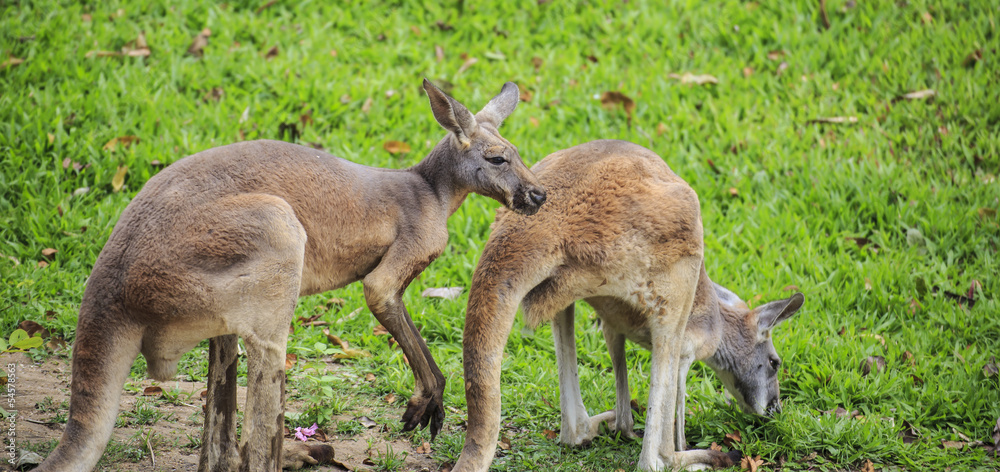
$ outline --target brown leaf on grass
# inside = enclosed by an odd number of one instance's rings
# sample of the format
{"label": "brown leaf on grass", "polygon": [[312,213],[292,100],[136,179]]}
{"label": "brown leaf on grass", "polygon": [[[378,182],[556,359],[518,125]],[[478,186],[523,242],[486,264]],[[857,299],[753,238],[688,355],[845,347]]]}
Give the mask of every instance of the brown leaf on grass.
{"label": "brown leaf on grass", "polygon": [[34,337],[37,333],[43,338],[49,337],[49,331],[38,323],[34,321],[29,320],[25,320],[18,324],[19,328],[24,330],[28,335],[30,337]]}
{"label": "brown leaf on grass", "polygon": [[2,63],[0,63],[0,69],[4,69],[13,67],[23,63],[25,59],[22,59],[11,56]]}
{"label": "brown leaf on grass", "polygon": [[361,111],[367,115],[370,111],[373,103],[373,99],[369,96],[364,102],[361,108]]}
{"label": "brown leaf on grass", "polygon": [[978,49],[967,55],[963,62],[963,67],[971,67],[975,66],[978,62],[982,60],[982,49]]}
{"label": "brown leaf on grass", "polygon": [[789,66],[787,62],[783,61],[784,62],[781,62],[776,70],[776,75],[781,75]]}
{"label": "brown leaf on grass", "polygon": [[844,408],[842,406],[838,406],[835,410],[830,410],[822,411],[822,413],[829,414],[834,414],[836,418],[841,419],[839,418],[849,417],[854,419],[858,419],[863,417],[858,410],[854,410],[848,411]]}
{"label": "brown leaf on grass", "polygon": [[911,366],[915,366],[915,356],[909,351],[905,351],[902,356],[902,359],[904,362],[908,362]]}
{"label": "brown leaf on grass", "polygon": [[921,15],[921,19],[923,23],[928,24],[932,23],[933,21],[933,16],[928,12],[923,12]]}
{"label": "brown leaf on grass", "polygon": [[270,0],[256,9],[255,13],[258,15],[266,9],[272,6],[276,3],[276,0]]}
{"label": "brown leaf on grass", "polygon": [[703,85],[706,84],[718,84],[718,79],[711,75],[705,74],[699,75],[691,74],[690,72],[686,72],[679,75],[674,73],[668,74],[668,77],[679,81],[683,84]]}
{"label": "brown leaf on grass", "polygon": [[394,393],[388,393],[384,398],[384,399],[386,403],[391,404],[395,402],[397,397]]}
{"label": "brown leaf on grass", "polygon": [[422,297],[433,298],[441,298],[449,300],[454,300],[460,296],[464,289],[463,287],[443,287],[441,288],[426,288],[421,294]]}
{"label": "brown leaf on grass", "polygon": [[860,250],[870,244],[871,244],[873,249],[879,249],[880,247],[878,244],[874,243],[869,239],[864,237],[853,237],[847,236],[849,237],[845,237],[845,240],[854,242]]}
{"label": "brown leaf on grass", "polygon": [[870,278],[866,277],[864,280],[864,286],[866,291],[871,291],[873,287],[872,286],[872,282]]}
{"label": "brown leaf on grass", "polygon": [[821,19],[825,30],[829,30],[831,26],[826,7],[826,0],[820,0],[820,7]]}
{"label": "brown leaf on grass", "polygon": [[208,390],[206,389],[207,390],[202,390],[199,395],[201,399],[207,399],[208,395]]}
{"label": "brown leaf on grass", "polygon": [[521,101],[525,102],[529,102],[532,100],[533,96],[533,92],[530,90],[525,88],[521,91],[519,96],[520,100]]}
{"label": "brown leaf on grass", "polygon": [[864,377],[873,372],[877,373],[882,372],[886,366],[885,358],[881,356],[869,356],[861,362],[860,369]]}
{"label": "brown leaf on grass", "polygon": [[368,372],[370,373],[366,373],[365,378],[365,380],[369,382],[373,382],[376,380],[376,376],[372,373]]}
{"label": "brown leaf on grass", "polygon": [[194,37],[191,44],[187,50],[187,53],[200,58],[203,54],[203,50],[208,44],[208,39],[211,34],[211,30],[205,27],[201,32]]}
{"label": "brown leaf on grass", "polygon": [[554,440],[558,438],[559,435],[560,434],[552,430],[547,429],[543,429],[543,433],[546,438],[550,440]]}
{"label": "brown leaf on grass", "polygon": [[509,438],[505,435],[503,435],[498,442],[498,447],[503,450],[506,451],[511,449],[511,443]]}
{"label": "brown leaf on grass", "polygon": [[904,420],[903,423],[904,428],[896,435],[901,438],[904,444],[911,444],[917,441],[920,437],[919,433],[913,426],[910,422]]}
{"label": "brown leaf on grass", "polygon": [[722,450],[722,446],[713,441],[710,446],[709,449],[715,451],[721,452]]}
{"label": "brown leaf on grass", "polygon": [[783,291],[797,291],[801,290],[795,285],[788,285],[782,288]]}
{"label": "brown leaf on grass", "polygon": [[422,444],[415,449],[415,453],[420,454],[430,454],[432,451],[431,447],[429,442],[423,442]]}
{"label": "brown leaf on grass", "polygon": [[991,356],[990,361],[983,366],[983,372],[985,377],[989,378],[1000,373],[1000,368],[999,370],[996,361],[995,356]]}
{"label": "brown leaf on grass", "polygon": [[285,370],[289,370],[296,365],[298,358],[296,354],[292,353],[286,353],[285,366]]}
{"label": "brown leaf on grass", "polygon": [[601,94],[600,100],[603,107],[609,110],[617,108],[620,103],[626,114],[627,120],[630,124],[632,118],[632,114],[636,106],[633,100],[619,91],[606,91]]}
{"label": "brown leaf on grass", "polygon": [[111,182],[114,192],[120,191],[124,184],[125,177],[128,167],[126,166],[119,166]]}
{"label": "brown leaf on grass", "polygon": [[907,100],[917,100],[926,99],[935,96],[936,94],[935,90],[930,89],[927,89],[908,93],[903,95],[901,98]]}
{"label": "brown leaf on grass", "polygon": [[874,466],[872,462],[870,460],[866,460],[860,471],[861,472],[875,472]]}
{"label": "brown leaf on grass", "polygon": [[53,259],[53,256],[59,251],[53,248],[46,248],[41,251],[41,255],[44,257],[49,260]]}
{"label": "brown leaf on grass", "polygon": [[266,60],[270,60],[278,56],[279,54],[279,50],[278,46],[274,46],[268,50],[265,54],[264,56]]}
{"label": "brown leaf on grass", "polygon": [[92,20],[92,15],[88,13],[83,13],[85,14],[81,14],[81,21],[86,22],[91,22]]}
{"label": "brown leaf on grass", "polygon": [[646,411],[646,407],[639,404],[636,399],[633,398],[630,402],[630,408],[640,414],[644,414]]}
{"label": "brown leaf on grass", "polygon": [[723,443],[726,447],[732,448],[734,443],[742,443],[741,433],[738,431],[734,431],[734,432],[726,434]]}
{"label": "brown leaf on grass", "polygon": [[163,389],[158,386],[149,386],[144,389],[141,396],[161,396],[163,393]]}
{"label": "brown leaf on grass", "polygon": [[753,74],[754,70],[753,68],[749,67],[743,67],[742,71],[744,78],[748,78],[749,77]]}
{"label": "brown leaf on grass", "polygon": [[343,94],[339,99],[340,103],[342,104],[346,104],[350,103],[352,97],[348,94]]}
{"label": "brown leaf on grass", "polygon": [[439,20],[435,22],[435,24],[439,30],[444,31],[449,31],[454,29],[455,28],[451,25],[440,20]]}
{"label": "brown leaf on grass", "polygon": [[122,55],[133,57],[147,57],[151,55],[151,51],[146,41],[144,32],[140,32],[136,39],[126,44],[122,49]]}
{"label": "brown leaf on grass", "polygon": [[539,71],[540,67],[544,64],[544,60],[538,56],[534,56],[531,58],[531,62],[536,72]]}
{"label": "brown leaf on grass", "polygon": [[385,335],[389,334],[388,330],[382,325],[380,324],[373,328],[373,333],[372,333],[374,336]]}
{"label": "brown leaf on grass", "polygon": [[537,128],[541,125],[537,117],[529,117],[529,123],[532,127]]}
{"label": "brown leaf on grass", "polygon": [[919,301],[915,299],[911,299],[911,300],[908,306],[911,313],[912,314],[916,314],[917,311],[922,310],[922,305]]}
{"label": "brown leaf on grass", "polygon": [[769,60],[776,61],[784,57],[786,53],[782,50],[775,50],[768,53],[767,57]]}
{"label": "brown leaf on grass", "polygon": [[421,30],[415,25],[411,25],[410,28],[411,32],[416,36],[421,36]]}
{"label": "brown leaf on grass", "polygon": [[362,416],[356,419],[361,425],[369,429],[378,426],[378,423],[366,416]]}
{"label": "brown leaf on grass", "polygon": [[322,332],[332,344],[339,346],[343,353],[334,354],[333,359],[350,359],[360,357],[368,357],[372,355],[366,351],[350,348],[350,347],[348,342],[340,338],[336,335],[332,335],[328,329],[323,329]]}
{"label": "brown leaf on grass", "polygon": [[66,341],[60,338],[53,338],[49,340],[49,341],[45,343],[45,347],[50,351],[54,351],[66,348],[69,345]]}
{"label": "brown leaf on grass", "polygon": [[965,447],[968,443],[961,441],[952,441],[942,440],[942,449],[961,449]]}
{"label": "brown leaf on grass", "polygon": [[743,456],[741,463],[741,470],[748,470],[751,472],[757,472],[759,466],[763,465],[763,461],[760,455],[751,458],[750,456]]}
{"label": "brown leaf on grass", "polygon": [[411,152],[411,147],[407,143],[399,141],[388,141],[383,144],[383,149],[394,155],[397,154]]}
{"label": "brown leaf on grass", "polygon": [[599,62],[598,58],[594,55],[590,55],[586,56],[586,59],[593,63],[597,63]]}
{"label": "brown leaf on grass", "polygon": [[884,348],[886,344],[885,338],[881,336],[881,335],[873,333],[862,333],[858,335],[860,336],[858,337],[865,337],[874,339],[880,342],[880,343]]}
{"label": "brown leaf on grass", "polygon": [[458,70],[456,74],[462,74],[471,67],[478,62],[478,59],[474,57],[468,57],[463,63]]}
{"label": "brown leaf on grass", "polygon": [[668,131],[669,131],[669,127],[665,124],[661,122],[656,126],[656,131],[658,136],[661,136]]}
{"label": "brown leaf on grass", "polygon": [[728,194],[729,193],[731,197],[736,197],[740,194],[739,193],[738,189],[734,187],[730,187],[728,190]]}
{"label": "brown leaf on grass", "polygon": [[120,146],[123,148],[127,148],[139,142],[141,140],[136,136],[128,135],[114,138],[108,141],[103,147],[104,150],[114,151]]}
{"label": "brown leaf on grass", "polygon": [[835,117],[824,117],[808,120],[806,124],[824,123],[829,124],[848,124],[857,123],[858,121],[857,117],[853,116],[837,116]]}
{"label": "brown leaf on grass", "polygon": [[435,54],[436,62],[440,62],[444,60],[445,57],[443,48],[439,45],[435,45],[434,50],[435,48]]}
{"label": "brown leaf on grass", "polygon": [[202,99],[205,102],[213,101],[218,102],[224,97],[225,93],[223,87],[214,87],[203,94]]}

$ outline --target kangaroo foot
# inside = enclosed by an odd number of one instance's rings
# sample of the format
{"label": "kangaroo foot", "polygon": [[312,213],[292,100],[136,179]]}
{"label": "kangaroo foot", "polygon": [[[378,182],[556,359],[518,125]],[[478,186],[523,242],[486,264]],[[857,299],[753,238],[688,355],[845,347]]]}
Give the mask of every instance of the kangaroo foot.
{"label": "kangaroo foot", "polygon": [[443,405],[443,389],[439,392],[434,392],[432,395],[425,397],[414,396],[409,400],[407,408],[403,415],[402,420],[404,424],[403,431],[409,431],[418,427],[423,428],[430,424],[431,441],[433,441],[443,425],[444,414]]}
{"label": "kangaroo foot", "polygon": [[328,464],[333,460],[335,453],[333,447],[325,444],[296,442],[292,443],[286,442],[283,447],[283,469],[299,469],[307,465]]}

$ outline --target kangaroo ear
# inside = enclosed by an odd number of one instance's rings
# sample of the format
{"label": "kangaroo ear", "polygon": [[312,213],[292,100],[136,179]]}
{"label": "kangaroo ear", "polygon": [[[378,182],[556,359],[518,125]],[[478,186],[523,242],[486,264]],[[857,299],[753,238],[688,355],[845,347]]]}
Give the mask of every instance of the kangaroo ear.
{"label": "kangaroo ear", "polygon": [[425,78],[423,82],[423,86],[428,95],[431,107],[435,118],[442,127],[456,135],[462,145],[466,147],[470,145],[470,136],[475,132],[477,125],[476,119],[466,107],[442,91]]}
{"label": "kangaroo ear", "polygon": [[512,82],[506,82],[503,86],[501,91],[476,115],[477,120],[489,123],[495,127],[499,128],[504,120],[514,111],[519,101],[519,90],[516,84]]}
{"label": "kangaroo ear", "polygon": [[789,298],[770,302],[758,308],[758,328],[760,332],[766,331],[771,329],[792,316],[800,309],[804,302],[804,295],[801,293],[797,293]]}

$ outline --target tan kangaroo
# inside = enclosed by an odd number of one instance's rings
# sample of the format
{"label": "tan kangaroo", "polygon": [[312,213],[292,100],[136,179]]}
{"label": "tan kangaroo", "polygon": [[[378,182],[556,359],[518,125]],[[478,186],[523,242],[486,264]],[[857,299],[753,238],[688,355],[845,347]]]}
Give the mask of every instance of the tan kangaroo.
{"label": "tan kangaroo", "polygon": [[[651,350],[652,360],[646,427],[638,466],[646,471],[729,466],[740,457],[738,452],[727,454],[710,450],[686,450],[683,431],[685,378],[692,361],[701,359],[714,369],[745,411],[760,414],[780,410],[776,372],[780,362],[771,341],[771,328],[796,312],[804,300],[801,294],[751,310],[731,292],[708,279],[703,260],[703,231],[697,195],[658,155],[638,145],[620,141],[594,141],[551,154],[531,169],[548,192],[548,203],[531,218],[500,210],[473,277],[463,342],[468,428],[463,451],[453,471],[486,471],[494,456],[501,415],[500,370],[503,352],[519,302],[528,328],[552,321],[560,379],[561,443],[584,445],[596,435],[600,421],[609,421],[611,428],[634,438],[623,341],[627,338]],[[616,410],[589,417],[579,389],[574,329],[574,303],[581,298],[593,306],[600,318],[616,374]]]}
{"label": "tan kangaroo", "polygon": [[[424,85],[436,120],[449,132],[417,166],[404,170],[370,168],[303,146],[273,141],[246,142],[210,149],[177,161],[149,180],[124,211],[94,266],[82,302],[74,347],[69,418],[61,442],[37,471],[89,471],[95,466],[113,430],[123,383],[137,354],[144,354],[150,377],[164,381],[175,375],[179,358],[205,338],[211,338],[206,422],[199,471],[272,471],[314,462],[333,450],[306,449],[301,442],[282,457],[285,343],[297,298],[362,281],[368,308],[398,341],[414,370],[415,390],[403,418],[407,430],[430,423],[432,435],[440,430],[444,414],[442,399],[445,380],[401,301],[404,290],[445,248],[448,237],[446,221],[471,191],[491,197],[517,212],[533,215],[545,200],[545,194],[512,145],[496,130],[518,104],[518,88],[511,82],[476,115],[424,79]],[[248,394],[240,444],[236,439],[236,336],[244,337],[248,362]]]}

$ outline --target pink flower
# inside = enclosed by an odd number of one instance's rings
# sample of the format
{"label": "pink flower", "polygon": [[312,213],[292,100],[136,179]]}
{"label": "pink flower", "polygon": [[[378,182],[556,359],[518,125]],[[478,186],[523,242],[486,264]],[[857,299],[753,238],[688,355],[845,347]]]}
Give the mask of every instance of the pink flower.
{"label": "pink flower", "polygon": [[306,428],[298,427],[295,428],[295,438],[304,442],[308,440],[308,436],[309,437],[313,436],[318,428],[318,426],[315,422],[311,427]]}

